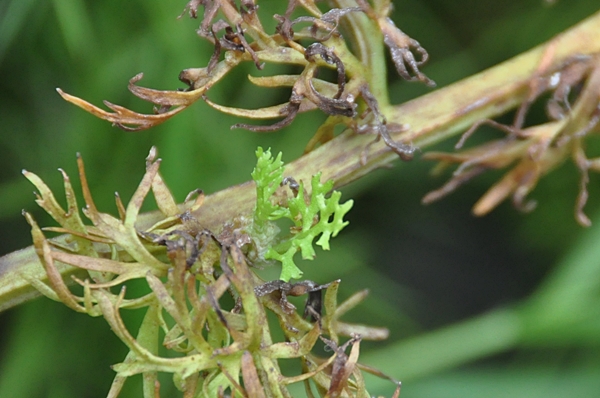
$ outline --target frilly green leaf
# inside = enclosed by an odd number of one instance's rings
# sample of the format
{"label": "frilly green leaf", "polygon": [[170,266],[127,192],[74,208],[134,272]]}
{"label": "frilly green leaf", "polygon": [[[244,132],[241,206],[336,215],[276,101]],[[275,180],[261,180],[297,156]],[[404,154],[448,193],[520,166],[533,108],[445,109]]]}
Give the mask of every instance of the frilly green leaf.
{"label": "frilly green leaf", "polygon": [[[300,181],[294,197],[288,199],[286,205],[281,205],[273,202],[273,197],[284,181],[283,174],[283,164],[280,153],[273,160],[270,150],[264,151],[260,148],[256,151],[258,162],[252,176],[256,183],[257,195],[257,202],[254,215],[253,236],[259,252],[259,257],[280,261],[282,265],[281,280],[287,281],[300,278],[303,273],[296,265],[292,257],[300,250],[303,259],[312,259],[316,256],[313,244],[314,239],[319,237],[317,244],[325,250],[329,250],[329,239],[337,235],[349,222],[342,220],[353,204],[352,199],[340,205],[341,193],[336,191],[327,196],[333,187],[333,180],[321,183],[321,173],[316,174],[311,181],[311,194],[305,194],[304,182]],[[291,237],[285,238],[281,242],[274,244],[278,228],[271,222],[282,218],[286,218],[291,220],[293,224]]]}

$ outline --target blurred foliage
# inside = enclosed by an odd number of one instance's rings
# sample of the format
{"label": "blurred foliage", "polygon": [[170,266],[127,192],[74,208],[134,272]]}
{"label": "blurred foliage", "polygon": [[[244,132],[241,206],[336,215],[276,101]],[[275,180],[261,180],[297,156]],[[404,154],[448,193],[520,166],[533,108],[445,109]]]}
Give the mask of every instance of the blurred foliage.
{"label": "blurred foliage", "polygon": [[[482,176],[441,202],[424,208],[419,199],[443,180],[428,177],[430,165],[416,158],[412,163],[398,163],[394,169],[376,172],[346,188],[343,196],[356,200],[347,229],[337,239],[335,251],[322,253],[306,267],[305,277],[323,283],[342,277],[341,299],[360,289],[371,288],[371,295],[356,316],[361,322],[389,326],[392,336],[389,342],[364,344],[362,359],[404,381],[402,397],[539,397],[593,397],[600,388],[600,335],[597,331],[600,264],[597,246],[600,223],[598,176],[591,176],[589,214],[594,226],[584,231],[573,219],[572,210],[577,191],[577,171],[570,165],[552,172],[531,195],[540,202],[534,212],[524,216],[505,203],[484,219],[472,218],[469,208],[498,175]],[[255,161],[254,150],[258,145],[283,152],[288,160],[297,158],[322,120],[317,114],[301,115],[284,131],[268,135],[228,129],[239,120],[219,114],[201,102],[158,128],[138,133],[125,133],[63,101],[54,90],[57,86],[97,104],[101,99],[146,112],[148,107],[125,90],[128,79],[143,70],[145,86],[168,89],[184,86],[176,80],[181,69],[206,65],[213,50],[193,32],[199,22],[186,18],[178,19],[186,2],[164,1],[4,0],[0,5],[0,185],[1,255],[31,244],[29,229],[19,210],[26,207],[43,226],[50,222],[33,203],[32,188],[19,172],[23,168],[33,171],[60,192],[59,166],[74,176],[76,151],[85,156],[91,189],[101,210],[115,212],[113,190],[128,199],[144,171],[141,161],[154,144],[164,161],[160,171],[178,199],[199,187],[208,193],[248,180]],[[596,11],[598,5],[586,0],[557,1],[552,6],[542,0],[478,1],[409,0],[396,3],[394,22],[428,49],[431,61],[423,70],[441,86],[461,79],[537,45]],[[38,300],[0,315],[0,397],[104,397],[113,377],[109,365],[121,361],[126,351],[102,320],[81,316],[50,300]],[[256,92],[247,82],[241,67],[210,92],[214,101],[251,107],[280,102],[275,91]],[[391,102],[398,103],[425,93],[431,89],[390,78]],[[487,331],[502,344],[477,350],[474,346]],[[122,397],[139,396],[139,384],[128,383]],[[281,2],[261,2],[261,7],[283,13]],[[511,332],[515,318],[529,320],[514,336]],[[126,321],[134,325],[142,320],[134,312]],[[374,392],[391,395],[389,384]],[[581,311],[590,330],[581,327]]]}

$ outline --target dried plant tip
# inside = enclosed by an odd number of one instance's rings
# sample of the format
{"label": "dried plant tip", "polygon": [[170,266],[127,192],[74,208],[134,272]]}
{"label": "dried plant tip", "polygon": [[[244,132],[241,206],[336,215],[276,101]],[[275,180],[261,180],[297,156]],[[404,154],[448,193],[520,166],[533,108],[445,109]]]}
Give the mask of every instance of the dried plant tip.
{"label": "dried plant tip", "polygon": [[[213,27],[211,28],[210,33],[212,35],[214,43],[214,50],[212,55],[206,68],[206,73],[210,74],[218,63],[222,50],[222,46],[220,41],[217,37]],[[181,73],[180,75],[180,80],[182,80]]]}
{"label": "dried plant tip", "polygon": [[242,355],[241,364],[242,374],[244,382],[246,393],[248,397],[257,398],[265,398],[264,389],[260,382],[257,370],[251,353],[245,350]]}
{"label": "dried plant tip", "polygon": [[254,50],[250,45],[245,38],[243,29],[242,29],[240,25],[239,24],[235,26],[237,30],[236,34],[246,52],[248,52],[251,56],[257,69],[262,70],[264,67],[264,63],[261,63],[258,57],[258,56]]}
{"label": "dried plant tip", "polygon": [[311,96],[309,97],[311,101],[315,102],[319,109],[330,115],[335,116],[355,117],[357,104],[353,102],[354,97],[350,94],[345,98],[335,99],[337,98],[330,98],[323,95],[316,90],[311,79],[308,79],[308,88],[310,91]]}
{"label": "dried plant tip", "polygon": [[579,144],[575,151],[574,156],[575,162],[580,172],[579,194],[578,195],[575,208],[575,218],[581,226],[588,227],[592,224],[590,219],[585,214],[583,210],[587,202],[589,195],[587,185],[589,182],[589,174],[590,162],[586,157],[584,151]]}
{"label": "dried plant tip", "polygon": [[292,23],[290,19],[293,12],[296,7],[296,0],[289,0],[288,5],[286,11],[284,15],[275,14],[274,17],[279,23],[276,27],[276,32],[280,34],[285,41],[289,43],[293,41],[294,37],[294,32],[292,28]]}
{"label": "dried plant tip", "polygon": [[436,190],[432,191],[428,193],[422,198],[421,203],[426,204],[430,204],[443,198],[453,192],[461,186],[469,181],[473,178],[483,173],[488,168],[478,166],[459,174],[455,175],[445,184],[440,188]]}
{"label": "dried plant tip", "polygon": [[313,61],[313,57],[319,54],[325,62],[331,65],[335,65],[337,69],[337,76],[338,92],[333,97],[333,99],[339,99],[344,91],[346,80],[345,68],[342,61],[331,48],[327,47],[320,43],[314,43],[305,49],[305,58],[309,61]]}
{"label": "dried plant tip", "polygon": [[[436,83],[420,71],[419,67],[427,62],[429,56],[426,50],[421,46],[419,42],[411,38],[399,29],[395,25],[390,18],[380,18],[378,21],[384,37],[384,43],[389,48],[393,62],[399,75],[407,81],[420,81],[431,87],[435,87]],[[416,60],[413,50],[420,56],[420,60]],[[410,71],[415,75],[413,76]]]}
{"label": "dried plant tip", "polygon": [[[313,32],[313,37],[317,40],[324,41],[329,39],[333,34],[337,33],[337,29],[339,24],[340,19],[346,15],[353,12],[362,12],[362,7],[348,7],[346,8],[334,8],[330,10],[323,14],[320,20],[325,23],[325,27],[318,23],[319,20],[316,20],[312,28]],[[330,32],[322,38],[318,38],[316,34],[316,30],[323,27]]]}
{"label": "dried plant tip", "polygon": [[[301,16],[292,21],[290,19],[291,14],[289,6],[285,16],[275,15],[275,17],[279,22],[277,30],[287,42],[293,40],[294,36],[293,25],[306,22],[311,24],[309,31],[311,37],[315,40],[322,42],[328,40],[334,35],[340,35],[337,29],[341,18],[351,12],[360,12],[363,10],[359,7],[335,8],[328,11],[320,17],[308,16]],[[323,35],[318,34],[320,30],[327,32]],[[291,6],[294,2],[290,2]]]}
{"label": "dried plant tip", "polygon": [[281,109],[281,114],[286,117],[275,124],[263,126],[253,125],[243,123],[239,123],[232,126],[231,125],[231,129],[241,128],[249,130],[255,132],[271,132],[276,131],[287,126],[291,124],[297,115],[300,109],[301,102],[304,96],[295,93],[293,89],[289,102],[286,106]]}
{"label": "dried plant tip", "polygon": [[[302,74],[302,78],[297,81],[295,85],[297,92],[304,95],[321,110],[329,115],[338,116],[352,117],[356,116],[356,106],[353,94],[347,94],[343,99],[342,96],[345,85],[345,68],[342,62],[333,50],[319,43],[314,43],[305,50],[305,58],[312,63],[307,66]],[[336,65],[338,73],[338,90],[332,99],[318,92],[314,86],[313,78],[317,70],[316,65],[315,55],[319,55],[327,64]]]}
{"label": "dried plant tip", "polygon": [[[385,117],[380,111],[377,99],[370,91],[367,85],[363,85],[361,88],[361,95],[372,113],[375,123],[374,125],[365,125],[357,127],[357,133],[375,132],[378,136],[377,139],[381,138],[389,148],[393,150],[403,160],[407,161],[412,160],[414,153],[417,148],[411,145],[402,143],[396,142],[390,136],[387,123]],[[400,125],[400,129],[404,130],[404,126]]]}
{"label": "dried plant tip", "polygon": [[179,17],[180,19],[186,11],[188,11],[191,18],[197,19],[197,13],[198,7],[203,4],[206,8],[206,3],[211,2],[210,0],[190,0],[186,5],[183,12],[182,13]]}
{"label": "dried plant tip", "polygon": [[287,42],[292,42],[294,38],[294,32],[292,26],[291,20],[287,16],[283,16],[278,14],[274,14],[274,19],[278,21],[276,28],[276,32]]}
{"label": "dried plant tip", "polygon": [[[243,52],[248,52],[252,58],[256,66],[259,70],[264,68],[264,64],[261,64],[259,59],[256,53],[249,44],[244,36],[244,32],[240,24],[235,25],[235,31],[230,24],[222,20],[220,20],[211,26],[209,35],[208,37],[213,39],[210,41],[214,42],[215,48],[208,65],[207,70],[210,73],[216,65],[223,49],[232,51]],[[221,30],[225,30],[225,33],[219,40],[215,33]],[[203,35],[205,33],[200,30],[199,34]]]}
{"label": "dried plant tip", "polygon": [[[331,383],[327,395],[329,397],[337,397],[341,396],[342,392],[347,385],[349,376],[351,375],[357,362],[359,350],[359,345],[361,338],[359,335],[355,335],[343,345],[338,347],[336,343],[321,336],[321,340],[330,348],[335,352],[336,357],[333,363],[331,374]],[[348,345],[353,345],[349,356],[344,353]]]}

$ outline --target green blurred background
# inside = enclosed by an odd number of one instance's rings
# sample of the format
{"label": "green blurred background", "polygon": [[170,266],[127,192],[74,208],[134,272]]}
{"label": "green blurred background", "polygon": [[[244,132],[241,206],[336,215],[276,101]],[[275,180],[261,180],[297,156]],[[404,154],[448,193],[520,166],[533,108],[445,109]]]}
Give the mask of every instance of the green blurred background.
{"label": "green blurred background", "polygon": [[[595,225],[584,231],[572,218],[578,186],[578,170],[568,164],[542,180],[531,196],[539,202],[536,211],[524,216],[505,203],[484,219],[472,218],[469,208],[502,173],[482,176],[439,203],[424,208],[419,199],[446,180],[428,175],[432,165],[417,158],[412,163],[397,162],[392,169],[377,171],[344,189],[344,196],[355,200],[348,227],[332,244],[332,252],[320,253],[314,263],[304,263],[307,278],[323,282],[342,277],[341,298],[368,287],[372,295],[347,319],[390,327],[390,341],[362,344],[362,361],[381,368],[404,382],[402,397],[592,397],[600,391],[600,195],[597,176],[592,176],[587,211]],[[150,112],[150,106],[133,97],[126,89],[127,80],[143,70],[145,87],[172,89],[183,86],[176,78],[183,68],[205,66],[213,50],[194,33],[199,23],[186,17],[177,20],[185,1],[3,0],[0,4],[0,238],[0,255],[30,245],[29,228],[19,212],[25,207],[45,226],[52,223],[33,203],[32,187],[20,174],[23,167],[40,175],[56,192],[61,192],[59,167],[76,176],[75,152],[85,158],[91,189],[101,210],[114,212],[113,193],[129,198],[143,174],[145,157],[151,145],[156,145],[163,160],[161,171],[178,200],[197,187],[210,193],[247,180],[255,162],[254,149],[259,145],[283,152],[285,161],[295,160],[324,117],[315,113],[303,115],[284,131],[264,136],[228,127],[240,120],[224,116],[200,102],[161,126],[139,133],[125,133],[63,101],[55,91],[56,87],[100,105],[102,99],[141,111]],[[509,58],[544,41],[595,12],[599,6],[588,0],[557,1],[553,6],[541,0],[480,1],[413,0],[397,2],[393,19],[397,25],[428,49],[432,60],[424,71],[442,87]],[[127,352],[103,320],[72,313],[60,304],[43,298],[0,314],[0,397],[105,397],[114,374],[109,366],[122,360]],[[258,74],[251,64],[238,69],[210,91],[211,99],[233,106],[257,106],[278,103],[286,99],[286,92],[260,90],[260,94],[244,80],[247,73]],[[390,74],[391,98],[396,104],[431,91],[425,87],[400,81]],[[260,2],[262,15],[285,12],[284,1]],[[392,396],[393,386],[370,378],[373,393]],[[127,385],[123,397],[141,396],[139,378]],[[174,396],[170,383],[164,383],[163,396]],[[275,22],[263,17],[264,24],[272,31]],[[533,111],[530,122],[544,117]],[[283,70],[269,66],[265,74]],[[449,149],[454,141],[435,149]]]}

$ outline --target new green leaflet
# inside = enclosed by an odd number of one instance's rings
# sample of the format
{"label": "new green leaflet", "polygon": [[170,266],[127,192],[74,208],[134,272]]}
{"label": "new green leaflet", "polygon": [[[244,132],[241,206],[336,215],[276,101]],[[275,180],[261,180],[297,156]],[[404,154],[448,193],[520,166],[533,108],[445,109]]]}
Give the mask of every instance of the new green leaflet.
{"label": "new green leaflet", "polygon": [[[280,279],[286,281],[300,278],[303,273],[294,263],[294,255],[300,250],[303,259],[312,260],[316,255],[313,245],[315,238],[319,237],[316,244],[325,250],[329,250],[329,239],[337,235],[349,222],[342,219],[353,205],[352,199],[340,204],[341,192],[333,191],[333,180],[321,183],[321,172],[311,178],[310,192],[306,192],[304,182],[300,180],[296,194],[283,206],[272,199],[284,180],[284,168],[280,153],[273,159],[270,150],[257,149],[256,153],[258,160],[252,176],[256,184],[257,200],[253,218],[252,235],[258,248],[259,256],[267,260],[272,259],[282,262]],[[291,235],[280,237],[274,221],[285,218],[291,220],[294,225],[290,229]]]}

